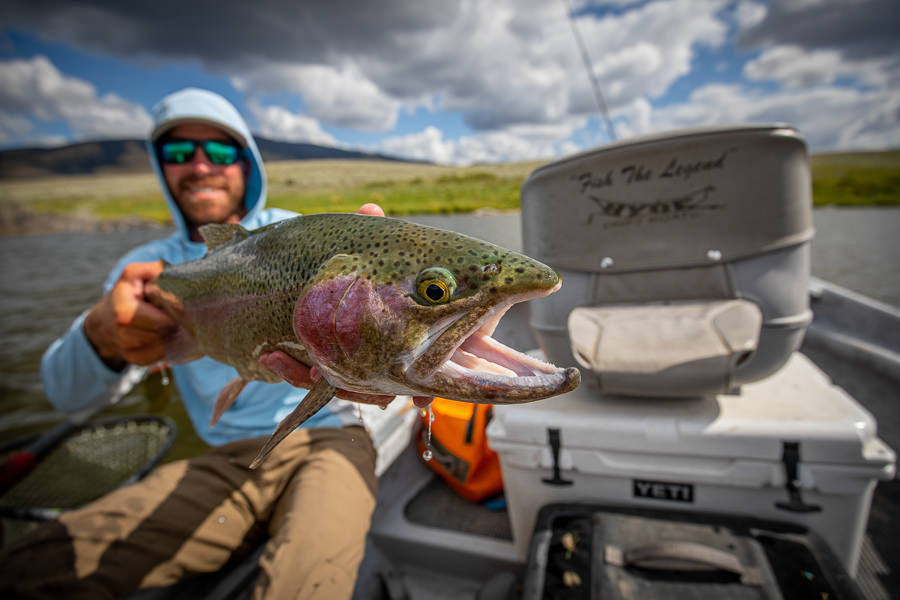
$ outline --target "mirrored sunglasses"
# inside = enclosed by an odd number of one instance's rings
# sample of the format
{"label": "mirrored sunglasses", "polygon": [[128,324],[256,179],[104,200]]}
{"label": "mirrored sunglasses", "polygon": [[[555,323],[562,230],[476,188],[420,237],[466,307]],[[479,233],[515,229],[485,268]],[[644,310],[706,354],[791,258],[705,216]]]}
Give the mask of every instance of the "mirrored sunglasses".
{"label": "mirrored sunglasses", "polygon": [[235,163],[241,156],[240,148],[233,143],[227,141],[209,140],[191,140],[177,139],[163,142],[160,146],[160,159],[167,164],[184,164],[193,160],[198,146],[202,147],[204,152],[211,162],[216,165],[230,165]]}

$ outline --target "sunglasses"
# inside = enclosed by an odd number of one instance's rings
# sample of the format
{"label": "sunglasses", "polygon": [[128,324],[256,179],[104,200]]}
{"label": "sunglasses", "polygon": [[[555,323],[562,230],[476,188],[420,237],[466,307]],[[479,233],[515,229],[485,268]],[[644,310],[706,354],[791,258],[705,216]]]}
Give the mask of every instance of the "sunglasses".
{"label": "sunglasses", "polygon": [[208,140],[195,140],[175,139],[163,142],[159,147],[160,157],[165,164],[184,164],[193,160],[198,146],[202,147],[204,152],[211,162],[216,165],[231,165],[238,161],[241,155],[240,147],[229,141]]}

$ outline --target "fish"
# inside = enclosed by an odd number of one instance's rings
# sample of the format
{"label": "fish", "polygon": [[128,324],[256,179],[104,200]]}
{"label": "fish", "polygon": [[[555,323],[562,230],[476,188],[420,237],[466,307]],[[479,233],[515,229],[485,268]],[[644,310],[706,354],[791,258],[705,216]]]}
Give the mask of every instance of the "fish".
{"label": "fish", "polygon": [[501,317],[512,305],[553,293],[561,288],[561,278],[555,270],[526,256],[462,234],[387,217],[339,213],[301,215],[250,231],[237,224],[209,224],[199,228],[209,250],[202,258],[178,264],[165,264],[162,273],[146,290],[147,299],[178,322],[177,331],[165,339],[167,364],[181,364],[205,355],[235,368],[239,375],[220,391],[210,419],[213,425],[250,381],[281,382],[282,375],[260,363],[261,356],[278,350],[315,369],[322,375],[290,415],[283,419],[251,465],[254,469],[280,441],[328,402],[338,389],[381,395],[439,396],[468,402],[501,404],[531,402],[571,391],[580,384],[580,373],[575,367],[560,368],[506,346],[491,337]]}

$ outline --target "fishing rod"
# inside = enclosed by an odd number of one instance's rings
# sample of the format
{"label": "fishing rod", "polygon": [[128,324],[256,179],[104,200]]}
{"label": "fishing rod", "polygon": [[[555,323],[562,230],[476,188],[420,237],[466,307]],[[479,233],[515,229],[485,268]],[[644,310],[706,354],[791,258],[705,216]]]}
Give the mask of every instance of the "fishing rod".
{"label": "fishing rod", "polygon": [[609,116],[608,108],[592,66],[592,62],[576,24],[571,7],[568,0],[561,0],[566,13],[575,39],[597,103],[605,123],[608,135],[611,141],[616,141],[617,137],[611,120]]}

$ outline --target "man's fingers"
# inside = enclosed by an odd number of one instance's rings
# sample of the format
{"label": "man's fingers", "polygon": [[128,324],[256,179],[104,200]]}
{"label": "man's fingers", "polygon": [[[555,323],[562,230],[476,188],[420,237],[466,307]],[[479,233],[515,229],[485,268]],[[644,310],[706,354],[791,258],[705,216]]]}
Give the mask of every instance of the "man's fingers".
{"label": "man's fingers", "polygon": [[151,365],[164,360],[164,349],[160,346],[151,346],[123,352],[123,358],[129,363],[141,366]]}
{"label": "man's fingers", "polygon": [[153,305],[140,300],[132,318],[131,325],[141,329],[157,331],[164,331],[171,328],[175,328],[177,324],[172,317]]}
{"label": "man's fingers", "polygon": [[310,371],[308,367],[295,360],[283,352],[279,351],[273,352],[261,355],[259,361],[261,365],[271,370],[279,375],[289,383],[296,387],[311,388],[314,383],[310,376]]}
{"label": "man's fingers", "polygon": [[116,331],[117,342],[120,348],[124,350],[135,350],[143,347],[156,346],[163,347],[160,336],[154,331],[139,329],[127,326],[117,326]]}
{"label": "man's fingers", "polygon": [[164,268],[162,262],[158,261],[141,262],[131,263],[124,268],[120,279],[132,281],[138,280],[144,282],[148,282],[156,279],[162,272]]}
{"label": "man's fingers", "polygon": [[146,285],[156,279],[164,268],[159,260],[154,262],[134,263],[127,265],[119,279],[114,286],[110,295],[113,309],[117,322],[121,325],[130,325],[144,329],[158,329],[175,325],[174,320],[156,307],[146,302],[144,297]]}
{"label": "man's fingers", "polygon": [[357,213],[366,215],[379,216],[385,216],[384,210],[376,204],[372,203],[367,203],[362,206],[358,209]]}

